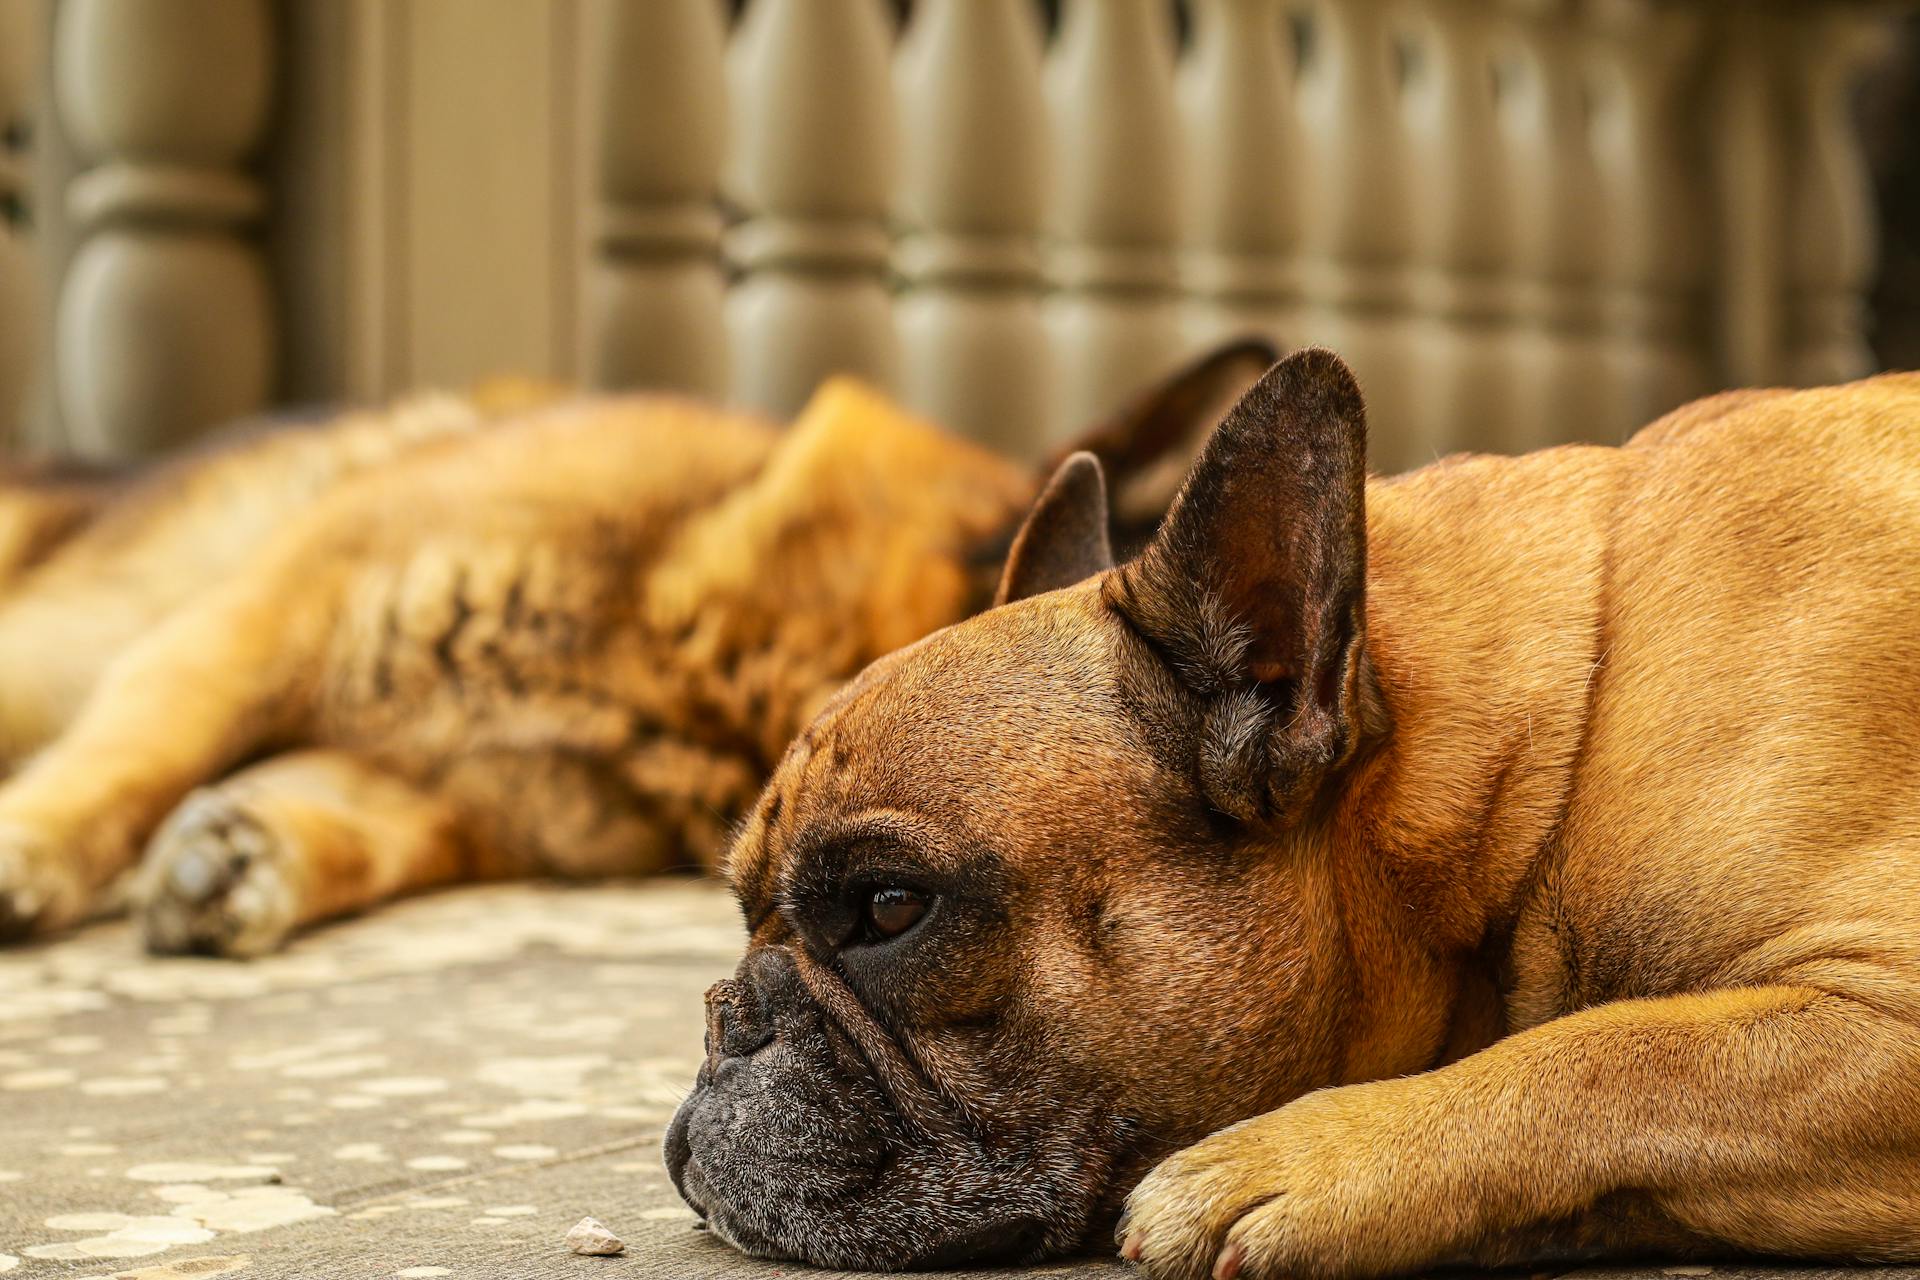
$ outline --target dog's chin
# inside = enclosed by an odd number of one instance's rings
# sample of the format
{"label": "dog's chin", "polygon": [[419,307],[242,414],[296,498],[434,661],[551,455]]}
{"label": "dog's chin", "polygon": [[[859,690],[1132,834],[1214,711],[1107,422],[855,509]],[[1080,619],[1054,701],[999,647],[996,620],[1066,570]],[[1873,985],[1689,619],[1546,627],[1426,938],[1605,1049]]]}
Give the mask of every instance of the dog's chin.
{"label": "dog's chin", "polygon": [[[696,1157],[680,1167],[676,1180],[690,1206],[703,1206],[702,1219],[715,1236],[747,1256],[769,1261],[785,1261],[846,1270],[893,1271],[946,1268],[968,1263],[1023,1263],[1037,1261],[1053,1252],[1046,1247],[1047,1224],[1037,1221],[1015,1221],[998,1214],[971,1224],[946,1220],[937,1236],[925,1233],[925,1216],[909,1211],[891,1220],[883,1197],[841,1205],[809,1201],[804,1213],[767,1212],[769,1205],[737,1205],[718,1196]],[[804,1190],[796,1187],[796,1200],[808,1199]]]}
{"label": "dog's chin", "polygon": [[924,1143],[906,1135],[870,1081],[817,1075],[796,1082],[789,1046],[776,1045],[710,1080],[705,1077],[676,1113],[662,1147],[675,1187],[718,1237],[749,1256],[855,1270],[931,1269],[970,1263],[1027,1263],[1076,1249],[1110,1212],[1106,1159],[1079,1142],[1010,1143],[1004,1152],[973,1143]]}

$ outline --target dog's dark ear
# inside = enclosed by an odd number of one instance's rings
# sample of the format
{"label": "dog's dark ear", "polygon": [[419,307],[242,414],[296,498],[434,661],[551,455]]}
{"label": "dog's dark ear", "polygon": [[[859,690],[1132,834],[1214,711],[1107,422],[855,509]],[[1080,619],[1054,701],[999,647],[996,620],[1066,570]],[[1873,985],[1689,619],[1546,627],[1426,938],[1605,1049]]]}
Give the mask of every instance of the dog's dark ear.
{"label": "dog's dark ear", "polygon": [[993,602],[996,606],[1077,583],[1114,565],[1109,536],[1105,478],[1099,461],[1090,453],[1082,452],[1069,456],[1053,474],[1015,537]]}
{"label": "dog's dark ear", "polygon": [[1137,551],[1151,537],[1206,435],[1247,389],[1280,357],[1276,348],[1263,337],[1246,336],[1216,345],[1140,391],[1111,416],[1083,433],[1053,457],[1053,465],[1075,452],[1092,452],[1106,470],[1110,489],[1110,510],[1122,555]]}
{"label": "dog's dark ear", "polygon": [[1215,807],[1237,818],[1291,820],[1354,745],[1364,633],[1365,549],[1365,424],[1362,397],[1351,370],[1328,350],[1299,351],[1269,370],[1236,405],[1210,438],[1152,544],[1110,580],[1109,599],[1156,646],[1206,708],[1197,744],[1200,783]]}

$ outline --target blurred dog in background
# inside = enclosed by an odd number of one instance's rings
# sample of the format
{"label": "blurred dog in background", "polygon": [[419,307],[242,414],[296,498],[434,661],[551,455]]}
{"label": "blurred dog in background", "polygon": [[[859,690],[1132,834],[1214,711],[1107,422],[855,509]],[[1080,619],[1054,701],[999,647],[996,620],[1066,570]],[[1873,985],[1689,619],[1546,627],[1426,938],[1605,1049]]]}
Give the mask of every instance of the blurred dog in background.
{"label": "blurred dog in background", "polygon": [[[826,385],[791,427],[668,397],[573,399],[514,383],[408,401],[391,409],[246,431],[142,474],[17,477],[0,490],[0,741],[13,773],[0,788],[0,937],[18,937],[67,925],[110,903],[126,871],[150,948],[241,956],[273,949],[296,927],[430,886],[511,875],[603,876],[709,864],[794,734],[842,682],[876,657],[982,608],[1039,474],[914,420],[874,393],[844,380]],[[1263,342],[1224,345],[1150,390],[1079,443],[1108,461],[1144,538],[1210,422],[1274,357]]]}

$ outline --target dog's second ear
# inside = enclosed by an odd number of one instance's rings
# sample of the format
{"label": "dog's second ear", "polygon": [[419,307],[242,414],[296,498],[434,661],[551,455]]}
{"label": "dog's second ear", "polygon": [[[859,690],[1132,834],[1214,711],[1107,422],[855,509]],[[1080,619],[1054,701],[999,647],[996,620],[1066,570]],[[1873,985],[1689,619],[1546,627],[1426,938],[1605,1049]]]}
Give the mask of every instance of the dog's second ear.
{"label": "dog's second ear", "polygon": [[995,606],[1071,585],[1113,566],[1105,478],[1100,462],[1089,452],[1076,452],[1057,468],[1014,539],[993,602]]}
{"label": "dog's second ear", "polygon": [[1297,353],[1271,368],[1244,396],[1210,438],[1151,545],[1110,581],[1109,599],[1159,650],[1206,709],[1196,742],[1198,778],[1212,805],[1235,818],[1291,820],[1353,746],[1364,627],[1365,555],[1365,421],[1361,393],[1349,368],[1329,351],[1314,349]]}
{"label": "dog's second ear", "polygon": [[1110,514],[1118,552],[1127,556],[1140,549],[1151,537],[1208,433],[1231,407],[1279,357],[1279,351],[1264,338],[1250,335],[1218,344],[1150,384],[1097,426],[1080,434],[1056,459],[1074,452],[1090,452],[1101,462],[1108,479]]}

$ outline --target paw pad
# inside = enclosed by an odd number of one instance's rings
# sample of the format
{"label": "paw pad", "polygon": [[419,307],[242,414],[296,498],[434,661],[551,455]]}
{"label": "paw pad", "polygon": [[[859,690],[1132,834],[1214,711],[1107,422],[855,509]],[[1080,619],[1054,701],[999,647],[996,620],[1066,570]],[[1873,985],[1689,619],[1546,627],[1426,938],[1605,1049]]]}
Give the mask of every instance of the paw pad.
{"label": "paw pad", "polygon": [[294,900],[277,840],[267,826],[233,799],[213,790],[192,794],[156,834],[149,849],[138,892],[140,921],[148,950],[158,954],[254,955],[277,947],[293,924]]}

